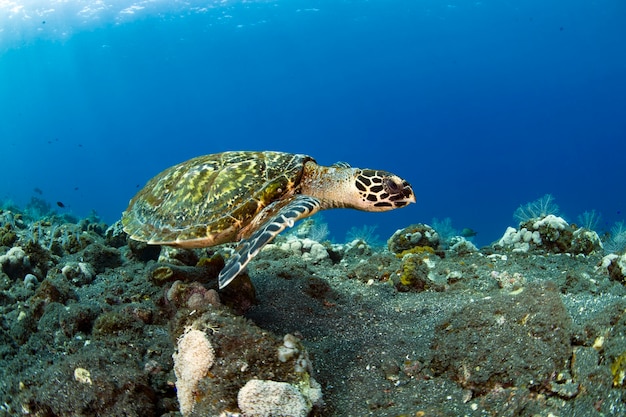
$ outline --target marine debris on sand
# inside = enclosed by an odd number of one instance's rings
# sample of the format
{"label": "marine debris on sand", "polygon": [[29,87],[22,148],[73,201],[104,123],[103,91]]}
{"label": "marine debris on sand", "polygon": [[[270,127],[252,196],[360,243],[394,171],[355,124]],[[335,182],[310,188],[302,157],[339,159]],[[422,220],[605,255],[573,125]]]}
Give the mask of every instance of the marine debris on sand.
{"label": "marine debris on sand", "polygon": [[507,229],[496,243],[480,249],[462,236],[440,237],[435,227],[415,223],[395,232],[384,249],[359,238],[344,244],[330,243],[311,221],[302,224],[308,229],[280,236],[250,263],[248,270],[223,291],[217,291],[217,276],[230,250],[226,247],[189,250],[155,247],[128,240],[118,223],[106,226],[95,215],[80,220],[54,214],[35,218],[15,208],[0,210],[0,416],[238,416],[460,416],[626,415],[626,257],[623,247],[610,240],[609,252],[595,231],[571,224],[553,213],[523,219],[519,226]]}

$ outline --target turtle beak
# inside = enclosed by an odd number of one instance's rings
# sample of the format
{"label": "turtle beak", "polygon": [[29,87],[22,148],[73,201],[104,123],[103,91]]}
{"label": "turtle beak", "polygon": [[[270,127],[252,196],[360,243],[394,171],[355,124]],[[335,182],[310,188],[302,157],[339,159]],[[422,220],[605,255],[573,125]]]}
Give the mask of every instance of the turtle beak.
{"label": "turtle beak", "polygon": [[411,203],[416,203],[416,199],[412,189],[406,182],[401,192],[391,198],[393,206],[393,208],[399,208],[404,207]]}
{"label": "turtle beak", "polygon": [[415,195],[411,186],[407,181],[403,180],[403,186],[402,193],[404,196],[407,203],[416,203],[416,200]]}

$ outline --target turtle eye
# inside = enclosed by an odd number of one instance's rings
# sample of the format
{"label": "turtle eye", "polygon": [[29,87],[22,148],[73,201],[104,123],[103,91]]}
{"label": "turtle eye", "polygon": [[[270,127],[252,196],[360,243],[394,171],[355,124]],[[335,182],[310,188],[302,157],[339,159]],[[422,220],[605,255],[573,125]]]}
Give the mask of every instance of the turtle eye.
{"label": "turtle eye", "polygon": [[398,183],[392,178],[386,178],[384,181],[384,186],[386,191],[391,194],[397,194],[401,192],[402,192],[402,185]]}

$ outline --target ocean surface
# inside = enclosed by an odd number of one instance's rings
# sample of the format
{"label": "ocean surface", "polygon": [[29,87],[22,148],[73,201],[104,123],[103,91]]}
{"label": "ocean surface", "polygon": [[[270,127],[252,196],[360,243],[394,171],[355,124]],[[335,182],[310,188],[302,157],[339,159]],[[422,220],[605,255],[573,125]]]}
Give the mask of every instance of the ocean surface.
{"label": "ocean surface", "polygon": [[389,170],[412,182],[418,203],[390,213],[374,214],[343,210],[323,213],[333,239],[342,243],[351,227],[375,227],[382,240],[409,224],[449,218],[456,229],[471,228],[478,232],[474,242],[482,246],[500,238],[507,226],[517,224],[512,215],[516,208],[548,193],[554,196],[564,218],[573,223],[583,211],[601,212],[600,233],[625,218],[626,98],[626,2],[621,0],[437,1],[433,0],[311,1],[23,1],[0,0],[0,144],[1,148],[0,205],[26,206],[33,197],[48,202],[56,212],[87,216],[94,210],[109,225],[119,219],[129,200],[148,179],[169,166],[197,155],[233,150],[277,150],[310,154],[322,165],[344,160],[354,166]]}

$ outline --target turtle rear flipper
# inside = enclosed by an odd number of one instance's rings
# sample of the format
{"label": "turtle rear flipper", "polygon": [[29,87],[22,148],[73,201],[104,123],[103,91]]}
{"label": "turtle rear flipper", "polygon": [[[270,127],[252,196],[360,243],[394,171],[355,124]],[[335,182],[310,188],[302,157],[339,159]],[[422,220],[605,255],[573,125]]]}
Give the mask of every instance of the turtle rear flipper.
{"label": "turtle rear flipper", "polygon": [[286,227],[293,227],[294,223],[298,220],[312,215],[322,208],[319,199],[310,196],[302,195],[297,195],[286,204],[277,210],[275,214],[267,219],[250,237],[242,241],[237,248],[235,253],[229,258],[225,266],[220,273],[218,278],[220,290],[225,287],[241,272],[254,256],[256,256],[263,246],[272,241],[274,237],[283,231]]}

